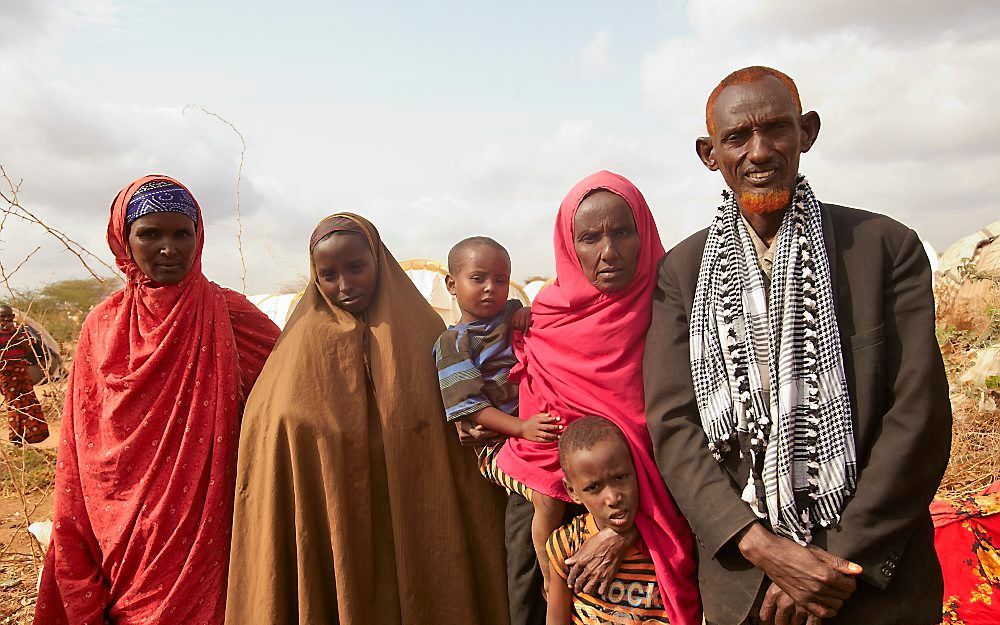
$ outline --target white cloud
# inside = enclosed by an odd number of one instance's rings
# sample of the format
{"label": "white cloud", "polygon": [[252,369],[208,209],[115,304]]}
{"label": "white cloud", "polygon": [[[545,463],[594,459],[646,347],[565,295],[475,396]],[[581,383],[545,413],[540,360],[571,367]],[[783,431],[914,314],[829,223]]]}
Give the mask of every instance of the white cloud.
{"label": "white cloud", "polygon": [[610,37],[608,31],[602,30],[595,33],[591,39],[580,49],[580,60],[584,71],[590,76],[604,76],[608,74],[612,71],[612,65],[609,54],[610,42]]}
{"label": "white cloud", "polygon": [[[688,5],[691,33],[665,41],[647,55],[640,72],[647,105],[656,111],[678,145],[704,132],[704,102],[711,90],[728,72],[749,65],[771,65],[795,78],[805,107],[819,112],[824,123],[815,150],[803,157],[802,167],[822,200],[844,203],[887,213],[912,225],[940,249],[995,217],[998,206],[991,173],[1000,165],[1000,128],[991,112],[1000,97],[1000,84],[991,78],[1000,62],[1000,43],[993,34],[1000,25],[1000,5],[993,3],[882,2],[829,0],[796,5],[794,10],[776,0],[756,2],[694,0]],[[722,177],[702,175],[696,192],[713,203]],[[675,154],[689,160],[676,169],[695,177],[692,151]]]}
{"label": "white cloud", "polygon": [[[649,48],[640,68],[624,68],[624,34],[611,28],[597,32],[582,46],[570,35],[549,86],[530,93],[540,98],[570,84],[559,81],[568,69],[613,84],[622,99],[641,98],[654,120],[622,119],[614,106],[580,100],[564,108],[542,99],[525,111],[461,109],[434,111],[416,96],[372,107],[304,93],[240,108],[239,95],[227,99],[215,74],[169,73],[175,89],[161,97],[145,89],[92,87],[92,76],[116,75],[64,64],[56,57],[62,38],[75,37],[75,42],[129,29],[163,10],[154,0],[135,5],[113,0],[43,0],[0,3],[0,138],[0,160],[15,177],[23,178],[22,202],[99,253],[107,255],[103,223],[115,191],[134,177],[157,171],[176,176],[192,188],[205,210],[207,222],[206,274],[228,286],[240,286],[240,271],[235,242],[234,187],[240,144],[227,127],[204,114],[182,109],[190,101],[235,117],[249,144],[241,198],[250,291],[269,291],[298,279],[307,268],[305,241],[313,225],[325,214],[348,208],[370,217],[398,258],[443,258],[452,243],[473,233],[493,236],[511,248],[515,276],[552,272],[551,232],[559,202],[576,181],[598,169],[610,169],[630,177],[646,195],[668,246],[708,224],[722,184],[721,177],[704,169],[694,154],[693,139],[704,132],[704,99],[720,78],[733,69],[752,64],[774,65],[796,78],[806,106],[820,112],[824,124],[817,147],[802,160],[820,198],[889,213],[917,227],[939,249],[997,216],[992,173],[1000,167],[1000,128],[991,105],[1000,99],[1000,83],[991,79],[1000,61],[1000,4],[981,2],[819,0],[790,7],[779,0],[729,1],[691,0],[686,9],[687,28]],[[73,258],[26,224],[8,224],[0,235],[0,249],[5,265],[44,245],[19,276],[21,286],[80,272]]]}
{"label": "white cloud", "polygon": [[[103,224],[116,191],[127,182],[148,173],[163,173],[176,177],[190,187],[204,210],[206,224],[205,268],[219,269],[226,284],[239,287],[241,274],[236,242],[235,181],[239,157],[239,143],[228,127],[198,111],[172,107],[121,106],[89,100],[70,85],[44,80],[21,67],[0,68],[0,80],[13,88],[0,103],[0,133],[8,146],[17,146],[0,157],[12,178],[23,181],[19,201],[53,226],[70,233],[86,247],[113,265],[104,237]],[[306,204],[297,194],[268,179],[258,177],[250,164],[243,173],[240,203],[245,232],[244,245],[252,290],[270,290],[275,283],[296,276],[287,259],[301,233],[290,225]],[[81,275],[84,269],[36,226],[12,220],[6,224],[0,238],[5,266],[23,258],[39,244],[43,249],[16,275],[15,286]]]}

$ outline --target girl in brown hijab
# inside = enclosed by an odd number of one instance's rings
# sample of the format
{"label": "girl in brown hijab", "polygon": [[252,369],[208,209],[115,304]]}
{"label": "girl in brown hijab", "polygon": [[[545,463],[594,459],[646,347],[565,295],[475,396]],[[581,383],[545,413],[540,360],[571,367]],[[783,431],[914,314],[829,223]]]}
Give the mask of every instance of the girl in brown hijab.
{"label": "girl in brown hijab", "polygon": [[478,475],[475,456],[446,429],[431,349],[444,324],[420,295],[366,219],[343,212],[321,221],[310,239],[311,280],[248,399],[240,442],[227,617],[228,625],[340,624],[345,625],[506,625],[508,618],[503,546],[503,498]]}

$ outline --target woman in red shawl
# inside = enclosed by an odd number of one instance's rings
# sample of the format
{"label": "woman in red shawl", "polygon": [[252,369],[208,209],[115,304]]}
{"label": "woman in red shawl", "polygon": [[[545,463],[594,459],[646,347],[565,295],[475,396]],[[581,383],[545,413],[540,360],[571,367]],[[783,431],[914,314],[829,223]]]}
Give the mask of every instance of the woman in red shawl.
{"label": "woman in red shawl", "polygon": [[42,409],[34,390],[28,367],[32,351],[31,338],[23,326],[16,323],[13,308],[4,304],[0,309],[0,393],[6,401],[8,424],[10,428],[9,437],[12,443],[19,446],[25,443],[38,443],[46,439],[49,433]]}
{"label": "woman in red shawl", "polygon": [[277,337],[279,329],[241,295],[210,282],[200,270],[205,231],[200,208],[187,189],[177,181],[158,175],[138,179],[120,191],[112,206],[107,238],[127,285],[93,309],[84,323],[67,392],[57,463],[54,527],[42,577],[34,623],[49,625],[125,625],[222,624],[224,617],[237,445],[242,406]]}
{"label": "woman in red shawl", "polygon": [[[607,418],[620,427],[629,442],[636,467],[640,498],[636,526],[653,559],[665,609],[674,625],[699,625],[701,618],[692,533],[665,486],[652,457],[651,440],[646,428],[642,370],[644,342],[651,318],[651,296],[656,280],[657,266],[664,253],[654,220],[642,194],[629,180],[605,170],[586,177],[571,190],[560,206],[555,229],[556,281],[541,291],[532,304],[532,326],[517,349],[519,362],[510,377],[519,381],[520,415],[547,413],[561,418],[566,426],[585,414]],[[556,443],[542,443],[510,438],[499,455],[498,464],[507,474],[538,492],[565,501],[571,501],[563,487]],[[576,560],[586,559],[582,548]]]}

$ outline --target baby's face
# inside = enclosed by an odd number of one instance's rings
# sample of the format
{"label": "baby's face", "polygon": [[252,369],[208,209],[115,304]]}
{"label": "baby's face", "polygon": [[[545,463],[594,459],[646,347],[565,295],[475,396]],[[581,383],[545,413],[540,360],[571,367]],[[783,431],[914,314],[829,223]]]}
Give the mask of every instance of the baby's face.
{"label": "baby's face", "polygon": [[638,505],[638,489],[634,466],[627,445],[619,439],[609,439],[598,443],[589,449],[575,451],[567,461],[564,482],[567,492],[575,502],[584,505],[593,516],[600,530],[609,527],[619,533],[627,532],[633,527]]}
{"label": "baby's face", "polygon": [[503,310],[508,298],[510,275],[511,270],[509,260],[504,253],[489,245],[475,245],[465,251],[455,275],[449,275],[447,282],[449,292],[455,295],[462,312],[462,321],[466,322],[494,317]]}

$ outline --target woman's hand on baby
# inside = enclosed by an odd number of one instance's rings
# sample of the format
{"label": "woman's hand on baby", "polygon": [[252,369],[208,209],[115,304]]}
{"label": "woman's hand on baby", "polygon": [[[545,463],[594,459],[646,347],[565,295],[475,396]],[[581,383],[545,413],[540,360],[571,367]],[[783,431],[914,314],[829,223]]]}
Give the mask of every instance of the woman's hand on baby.
{"label": "woman's hand on baby", "polygon": [[511,317],[511,325],[514,330],[522,332],[527,332],[531,324],[531,320],[530,307],[525,306],[515,311]]}
{"label": "woman's hand on baby", "polygon": [[557,441],[563,429],[560,417],[552,416],[548,413],[539,413],[525,420],[521,421],[521,429],[519,434],[519,438],[536,442],[552,442]]}

